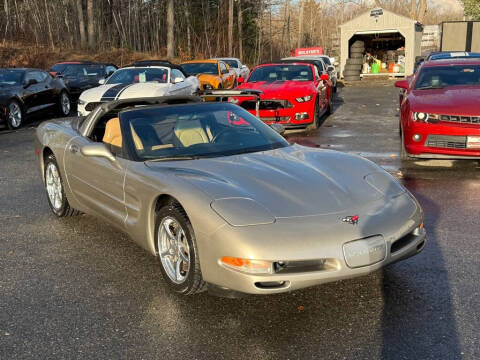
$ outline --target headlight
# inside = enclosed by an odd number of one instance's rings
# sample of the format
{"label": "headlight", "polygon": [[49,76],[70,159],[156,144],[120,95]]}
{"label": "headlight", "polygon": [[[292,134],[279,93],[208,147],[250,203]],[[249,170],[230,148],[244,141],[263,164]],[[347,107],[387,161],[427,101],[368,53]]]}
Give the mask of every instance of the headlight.
{"label": "headlight", "polygon": [[222,218],[228,223],[233,226],[247,226],[271,224],[275,222],[275,218],[268,209],[261,205],[253,199],[241,197],[233,197],[229,198],[223,198],[215,200],[211,203],[211,208]]}
{"label": "headlight", "polygon": [[312,95],[308,95],[303,97],[296,98],[296,101],[301,103],[309,101],[313,98],[313,94],[310,94]]}
{"label": "headlight", "polygon": [[413,112],[413,120],[417,122],[432,123],[438,122],[439,120],[439,116],[438,114],[434,114],[421,112]]}
{"label": "headlight", "polygon": [[268,261],[258,260],[245,259],[225,256],[221,258],[221,264],[229,268],[248,273],[257,274],[273,274],[273,269],[272,262]]}
{"label": "headlight", "polygon": [[205,84],[204,87],[205,90],[211,90],[214,88],[209,84]]}
{"label": "headlight", "polygon": [[87,102],[79,98],[77,103],[79,104],[77,105],[85,105]]}

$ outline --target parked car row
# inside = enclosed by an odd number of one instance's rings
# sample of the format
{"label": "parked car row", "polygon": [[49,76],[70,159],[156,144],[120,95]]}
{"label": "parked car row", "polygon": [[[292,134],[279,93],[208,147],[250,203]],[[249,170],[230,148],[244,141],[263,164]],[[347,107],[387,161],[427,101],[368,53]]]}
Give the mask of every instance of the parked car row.
{"label": "parked car row", "polygon": [[[42,70],[29,69],[34,73],[41,73],[35,83],[25,83],[32,80],[21,78],[15,86],[5,80],[3,87],[12,91],[5,90],[4,109],[2,119],[6,121],[9,128],[16,129],[23,123],[25,115],[51,106],[56,102],[63,110],[63,115],[68,114],[72,105],[76,105],[78,114],[85,117],[100,104],[113,100],[177,95],[192,95],[202,91],[239,88],[241,90],[261,90],[260,118],[267,123],[278,123],[290,128],[299,128],[315,129],[320,125],[320,116],[331,111],[332,98],[336,87],[336,73],[327,56],[305,56],[286,58],[274,63],[260,65],[254,68],[252,72],[237,58],[220,58],[188,61],[178,65],[165,60],[137,61],[130,65],[118,69],[113,64],[84,61],[61,62],[52,66],[48,73]],[[252,112],[255,108],[250,99],[232,97],[230,101],[237,101],[239,105]],[[48,84],[52,87],[57,87],[57,91],[46,92],[43,86]],[[23,94],[18,93],[19,88],[23,88]],[[10,70],[5,70],[6,77]]]}

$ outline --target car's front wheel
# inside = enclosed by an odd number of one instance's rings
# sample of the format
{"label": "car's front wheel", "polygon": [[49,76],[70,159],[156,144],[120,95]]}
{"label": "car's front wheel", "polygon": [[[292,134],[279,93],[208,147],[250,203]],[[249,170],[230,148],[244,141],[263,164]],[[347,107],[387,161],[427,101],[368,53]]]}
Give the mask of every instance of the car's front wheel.
{"label": "car's front wheel", "polygon": [[173,200],[158,210],[156,214],[156,231],[155,231],[157,250],[159,255],[162,275],[171,288],[176,292],[185,295],[191,295],[203,291],[205,287],[205,283],[202,277],[195,236],[192,226],[183,208]]}
{"label": "car's front wheel", "polygon": [[318,98],[316,99],[314,110],[314,117],[313,122],[309,125],[307,126],[306,130],[309,131],[317,129],[319,127],[320,119],[320,111],[319,107]]}
{"label": "car's front wheel", "polygon": [[12,100],[8,105],[7,124],[8,128],[12,130],[18,129],[22,124],[24,115],[22,108],[19,102],[15,100]]}
{"label": "car's front wheel", "polygon": [[70,206],[66,196],[64,186],[55,157],[52,153],[47,158],[44,165],[44,171],[45,187],[50,208],[55,215],[59,217],[64,217],[77,215],[81,213]]}
{"label": "car's front wheel", "polygon": [[70,112],[71,108],[71,104],[70,99],[67,92],[66,91],[62,91],[59,97],[59,113],[63,116],[68,116]]}

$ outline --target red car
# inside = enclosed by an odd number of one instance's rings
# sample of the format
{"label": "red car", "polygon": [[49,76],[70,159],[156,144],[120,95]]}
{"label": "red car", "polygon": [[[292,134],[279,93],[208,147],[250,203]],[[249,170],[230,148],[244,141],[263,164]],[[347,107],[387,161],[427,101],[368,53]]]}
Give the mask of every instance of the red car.
{"label": "red car", "polygon": [[[307,63],[271,63],[256,66],[244,83],[242,78],[237,79],[240,85],[236,89],[248,89],[259,90],[263,92],[260,98],[260,119],[268,124],[277,123],[281,124],[287,128],[307,128],[308,130],[318,128],[321,116],[325,113],[329,113],[331,109],[332,84],[327,74],[320,75],[314,65]],[[255,103],[251,98],[234,98],[230,99],[256,116]]]}
{"label": "red car", "polygon": [[401,112],[400,127],[402,138],[402,160],[410,157],[427,158],[480,158],[480,59],[469,59],[463,58],[429,61],[425,62],[411,80],[405,80],[397,81],[395,86],[404,89],[405,93],[400,105]]}

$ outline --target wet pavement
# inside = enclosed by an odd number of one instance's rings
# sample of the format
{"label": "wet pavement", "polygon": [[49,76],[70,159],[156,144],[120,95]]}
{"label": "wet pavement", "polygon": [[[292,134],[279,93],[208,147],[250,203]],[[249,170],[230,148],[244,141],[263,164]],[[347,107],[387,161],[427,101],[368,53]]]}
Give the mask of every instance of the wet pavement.
{"label": "wet pavement", "polygon": [[478,161],[437,161],[400,162],[399,155],[398,117],[397,112],[398,91],[391,86],[341,88],[336,103],[334,114],[326,119],[319,130],[311,133],[297,131],[288,133],[289,140],[308,145],[360,154],[379,164],[401,180],[417,197],[424,209],[428,240],[425,250],[417,256],[362,278],[323,285],[287,294],[229,299],[213,297],[204,293],[189,298],[171,294],[161,277],[157,261],[121,233],[88,215],[58,220],[50,213],[38,170],[32,142],[35,129],[27,127],[16,132],[0,131],[0,359],[320,359],[480,359],[480,166]]}

